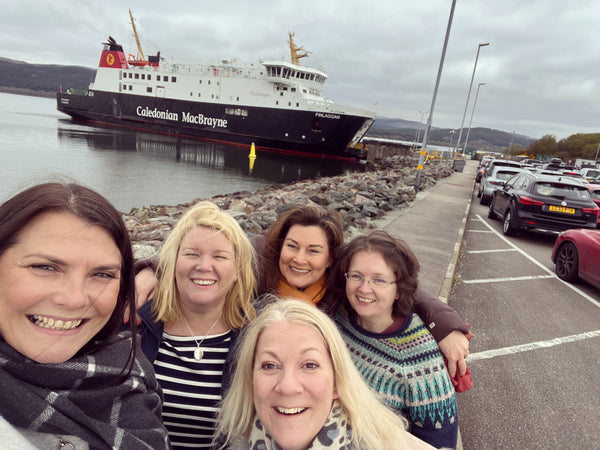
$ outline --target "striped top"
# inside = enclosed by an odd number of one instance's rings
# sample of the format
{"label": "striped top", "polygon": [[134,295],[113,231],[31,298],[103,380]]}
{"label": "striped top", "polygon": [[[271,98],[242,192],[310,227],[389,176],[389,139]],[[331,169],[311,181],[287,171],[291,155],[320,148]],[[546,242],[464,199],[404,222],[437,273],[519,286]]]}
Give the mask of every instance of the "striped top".
{"label": "striped top", "polygon": [[388,333],[372,333],[360,327],[354,319],[349,317],[345,311],[339,311],[334,318],[350,352],[353,361],[367,383],[388,406],[404,414],[410,425],[409,432],[435,447],[456,448],[458,425],[458,416],[456,395],[437,343],[419,316],[415,314],[409,314],[401,328]]}
{"label": "striped top", "polygon": [[[207,337],[201,344],[201,348],[204,353],[200,361],[194,360],[194,351],[198,346],[192,337],[174,336],[164,332],[154,366],[157,379],[163,391],[164,397],[162,417],[174,449],[193,448],[211,448],[216,427],[216,416],[218,412],[218,404],[222,398],[221,393],[222,378],[225,360],[230,347],[231,337],[231,329],[225,333]],[[196,337],[199,341],[203,337]]]}

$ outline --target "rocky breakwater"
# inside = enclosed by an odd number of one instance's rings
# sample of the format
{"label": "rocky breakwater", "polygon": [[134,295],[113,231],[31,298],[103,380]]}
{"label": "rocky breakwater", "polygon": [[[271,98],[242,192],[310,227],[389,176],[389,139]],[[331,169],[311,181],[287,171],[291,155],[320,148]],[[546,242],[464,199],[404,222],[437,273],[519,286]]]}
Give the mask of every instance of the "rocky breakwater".
{"label": "rocky breakwater", "polygon": [[[315,205],[338,210],[343,218],[346,239],[375,227],[374,221],[383,218],[386,213],[407,207],[416,197],[414,188],[417,163],[417,158],[410,156],[394,156],[375,162],[370,162],[364,172],[354,172],[342,175],[305,180],[284,185],[273,185],[255,192],[246,191],[216,196],[209,199],[198,198],[188,203],[172,206],[156,205],[133,209],[123,217],[132,239],[135,258],[142,259],[151,256],[160,250],[161,245],[183,212],[192,205],[202,200],[210,200],[234,216],[249,236],[263,232],[275,221],[279,214],[293,206],[302,205]],[[450,161],[429,161],[423,168],[420,181],[420,190],[424,190],[436,184],[439,179],[449,176],[453,171]]]}

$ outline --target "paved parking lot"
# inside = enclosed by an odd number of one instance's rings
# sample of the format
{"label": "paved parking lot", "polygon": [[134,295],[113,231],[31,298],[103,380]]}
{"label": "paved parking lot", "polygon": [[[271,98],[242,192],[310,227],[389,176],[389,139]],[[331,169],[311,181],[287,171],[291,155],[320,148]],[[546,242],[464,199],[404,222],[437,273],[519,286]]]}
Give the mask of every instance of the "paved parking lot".
{"label": "paved parking lot", "polygon": [[550,256],[555,236],[525,233],[509,239],[502,235],[501,222],[487,219],[487,207],[480,206],[474,192],[465,230],[461,254],[449,302],[471,325],[475,336],[471,343],[471,353],[468,359],[475,385],[470,391],[458,395],[463,448],[468,449],[529,449],[600,448],[598,428],[600,423],[600,366],[597,355],[600,345],[600,291],[584,283],[573,285],[563,282],[555,276]]}

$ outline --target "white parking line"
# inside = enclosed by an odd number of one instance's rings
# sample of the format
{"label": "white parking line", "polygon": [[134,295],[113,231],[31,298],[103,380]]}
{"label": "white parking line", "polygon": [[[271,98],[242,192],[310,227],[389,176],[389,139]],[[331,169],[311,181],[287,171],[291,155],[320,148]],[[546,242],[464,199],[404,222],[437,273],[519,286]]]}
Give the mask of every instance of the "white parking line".
{"label": "white parking line", "polygon": [[467,357],[466,361],[469,362],[480,360],[493,358],[499,356],[505,356],[538,349],[551,347],[568,343],[594,338],[600,337],[600,330],[595,330],[597,331],[586,332],[574,335],[557,338],[509,347],[498,349],[479,352],[471,354]]}
{"label": "white parking line", "polygon": [[467,230],[471,233],[491,233],[490,231],[486,230],[478,230],[472,229],[474,230]]}
{"label": "white parking line", "polygon": [[509,248],[511,249],[499,249],[481,250],[477,250],[467,251],[468,254],[476,254],[485,253],[504,252],[512,252],[517,250],[513,248]]}
{"label": "white parking line", "polygon": [[539,275],[537,276],[531,276],[509,277],[498,278],[486,279],[464,280],[460,280],[466,284],[475,284],[496,282],[517,281],[529,280],[540,279],[554,278],[554,275]]}
{"label": "white parking line", "polygon": [[507,244],[546,272],[553,278],[560,282],[564,285],[568,287],[576,293],[598,307],[600,307],[600,302],[599,302],[589,295],[570,283],[563,281],[552,271],[513,243],[504,236],[498,232],[486,221],[478,214],[475,216],[489,229]]}

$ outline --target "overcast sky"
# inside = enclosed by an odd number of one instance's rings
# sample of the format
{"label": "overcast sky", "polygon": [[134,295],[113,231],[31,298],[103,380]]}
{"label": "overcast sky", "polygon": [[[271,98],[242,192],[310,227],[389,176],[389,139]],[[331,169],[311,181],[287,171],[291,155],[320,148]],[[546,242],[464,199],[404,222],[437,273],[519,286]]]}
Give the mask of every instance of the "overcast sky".
{"label": "overcast sky", "polygon": [[[175,62],[192,63],[215,62],[227,56],[241,62],[257,63],[259,59],[288,58],[287,32],[294,31],[296,43],[312,53],[300,63],[324,70],[329,76],[324,95],[342,104],[376,110],[378,116],[427,122],[431,105],[453,0],[160,0],[102,0],[0,0],[0,56],[32,63],[97,67],[102,44],[109,34],[124,46],[126,53],[136,53],[127,8],[132,10],[145,55],[161,52],[162,57]],[[433,127],[460,128],[479,44],[491,44],[481,48],[464,126],[468,127],[479,83],[486,83],[480,87],[471,127],[486,127],[537,138],[550,134],[561,139],[576,133],[600,132],[599,72],[600,66],[600,4],[587,0],[457,0],[432,122]]]}

